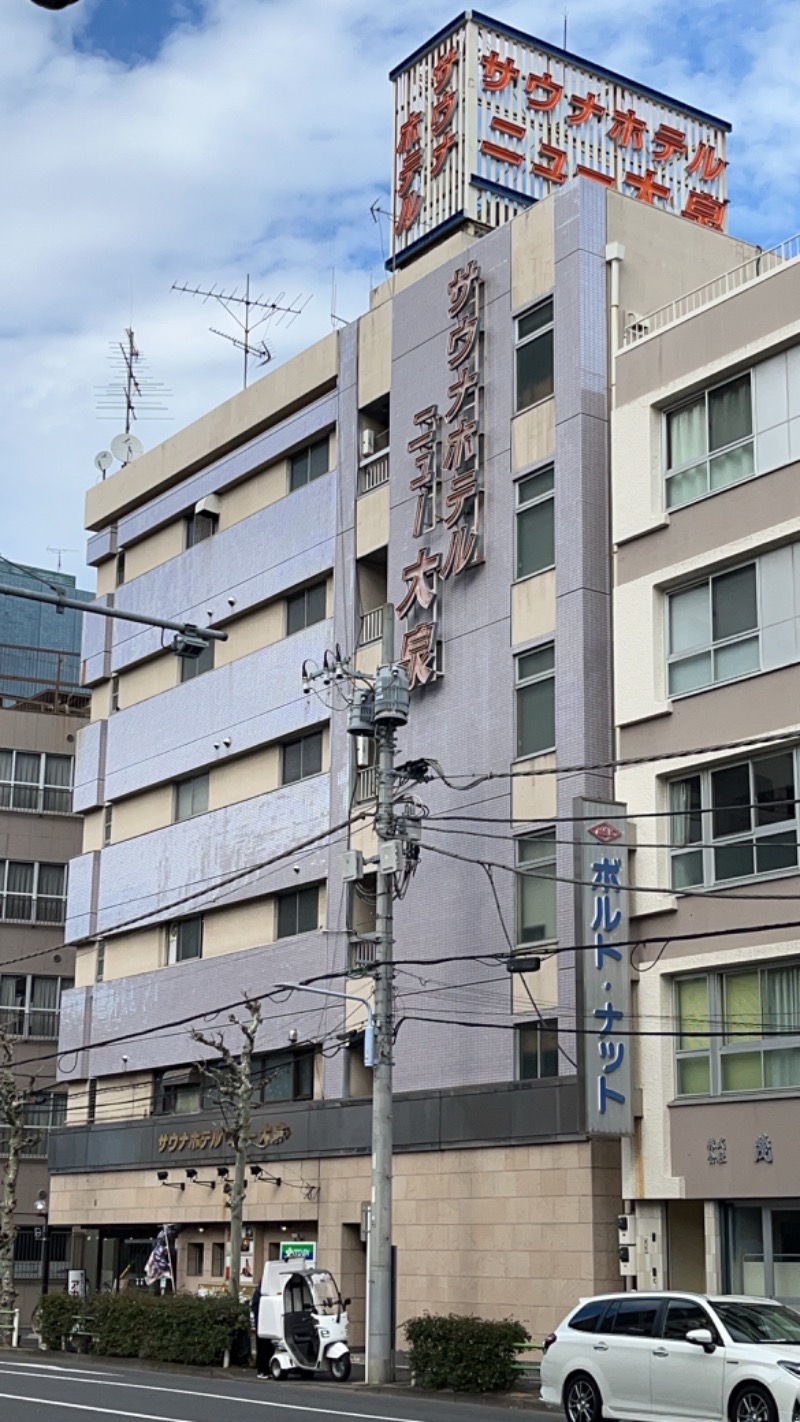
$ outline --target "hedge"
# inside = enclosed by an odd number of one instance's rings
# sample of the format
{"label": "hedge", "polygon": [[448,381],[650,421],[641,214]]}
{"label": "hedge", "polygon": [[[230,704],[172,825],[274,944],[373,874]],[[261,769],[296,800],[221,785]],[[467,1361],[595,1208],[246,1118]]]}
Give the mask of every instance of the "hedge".
{"label": "hedge", "polygon": [[41,1301],[41,1338],[46,1348],[58,1350],[75,1329],[93,1337],[92,1350],[95,1354],[203,1366],[220,1365],[228,1351],[233,1361],[249,1362],[249,1309],[225,1295],[201,1298],[188,1294],[157,1296],[137,1290],[78,1299],[63,1293],[47,1294]]}
{"label": "hedge", "polygon": [[514,1367],[517,1345],[530,1342],[530,1333],[516,1320],[491,1321],[472,1316],[426,1314],[407,1321],[404,1326],[409,1346],[409,1361],[412,1373],[419,1384],[436,1389],[448,1388],[466,1392],[498,1392],[511,1388],[517,1375]]}

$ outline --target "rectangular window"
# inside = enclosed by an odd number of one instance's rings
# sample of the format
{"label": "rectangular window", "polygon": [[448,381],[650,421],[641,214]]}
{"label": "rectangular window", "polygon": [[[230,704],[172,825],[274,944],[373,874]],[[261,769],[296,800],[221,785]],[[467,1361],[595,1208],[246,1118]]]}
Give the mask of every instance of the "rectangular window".
{"label": "rectangular window", "polygon": [[547,1019],[517,1027],[518,1054],[518,1074],[520,1080],[536,1080],[558,1076],[558,1019]]}
{"label": "rectangular window", "polygon": [[218,531],[219,521],[219,516],[211,512],[195,512],[187,516],[186,523],[186,546],[187,550],[210,538]]}
{"label": "rectangular window", "polygon": [[517,945],[528,945],[555,941],[557,937],[556,910],[556,836],[553,828],[534,835],[516,840],[516,861],[518,867],[527,871],[526,876],[516,875],[517,915]]}
{"label": "rectangular window", "polygon": [[188,819],[207,812],[209,801],[209,774],[207,772],[175,784],[174,791],[174,822]]}
{"label": "rectangular window", "polygon": [[691,587],[670,594],[668,599],[669,695],[681,695],[711,685],[735,679],[760,669],[761,663],[759,628],[757,564],[753,562],[715,576]]}
{"label": "rectangular window", "polygon": [[666,414],[666,473],[667,507],[676,508],[748,478],[755,474],[751,378],[748,372],[709,390]]}
{"label": "rectangular window", "polygon": [[64,814],[71,814],[73,757],[0,749],[0,808]]}
{"label": "rectangular window", "polygon": [[114,674],[111,678],[110,705],[110,712],[114,713],[119,711],[119,699],[120,679],[118,674]]}
{"label": "rectangular window", "polygon": [[200,958],[202,954],[203,922],[202,916],[194,916],[179,921],[169,926],[169,963],[177,963]]}
{"label": "rectangular window", "polygon": [[676,891],[692,887],[709,887],[734,880],[765,877],[798,867],[797,788],[797,751],[780,751],[731,765],[705,769],[669,783],[672,886]]}
{"label": "rectangular window", "polygon": [[299,451],[290,458],[290,493],[325,474],[329,471],[329,436],[324,438]]}
{"label": "rectangular window", "polygon": [[187,1277],[202,1277],[204,1270],[204,1244],[201,1242],[190,1242],[187,1247]]}
{"label": "rectangular window", "polygon": [[282,783],[286,785],[322,772],[322,748],[323,736],[321,730],[285,743],[282,749]]}
{"label": "rectangular window", "polygon": [[214,668],[215,652],[215,641],[208,641],[198,656],[180,656],[180,679],[182,683],[190,680]]}
{"label": "rectangular window", "polygon": [[0,1024],[9,1035],[16,1037],[54,1039],[58,1037],[59,1016],[62,993],[73,986],[72,980],[55,977],[4,974],[0,979]]}
{"label": "rectangular window", "polygon": [[313,1047],[295,1052],[273,1053],[254,1056],[252,1064],[253,1099],[254,1105],[277,1101],[311,1099],[313,1095],[315,1051]]}
{"label": "rectangular window", "polygon": [[101,939],[97,943],[96,948],[95,971],[95,982],[100,983],[104,981],[105,958],[105,941]]}
{"label": "rectangular window", "polygon": [[87,1123],[92,1124],[96,1121],[97,1107],[98,1082],[95,1078],[88,1081],[87,1096]]}
{"label": "rectangular window", "polygon": [[169,1069],[156,1073],[154,1080],[153,1112],[157,1115],[169,1115],[192,1114],[199,1112],[204,1106],[204,1095],[200,1072],[195,1066]]}
{"label": "rectangular window", "polygon": [[125,550],[120,550],[117,554],[116,558],[115,573],[115,582],[117,587],[121,586],[125,581]]}
{"label": "rectangular window", "polygon": [[104,805],[103,818],[103,847],[110,845],[112,839],[113,819],[113,803],[108,803]]}
{"label": "rectangular window", "polygon": [[516,377],[515,398],[515,410],[518,412],[536,404],[552,395],[554,387],[553,332],[553,301],[550,297],[516,320],[515,373]]}
{"label": "rectangular window", "polygon": [[214,1242],[211,1247],[211,1273],[212,1277],[221,1277],[224,1275],[225,1263],[224,1244]]}
{"label": "rectangular window", "polygon": [[64,922],[66,891],[66,866],[8,861],[0,861],[0,918],[21,922],[57,924]]}
{"label": "rectangular window", "polygon": [[520,579],[552,567],[555,561],[554,542],[554,470],[552,466],[519,481],[516,486],[516,578]]}
{"label": "rectangular window", "polygon": [[555,687],[554,648],[552,644],[516,657],[516,754],[518,758],[534,755],[553,749],[555,745]]}
{"label": "rectangular window", "polygon": [[[677,1090],[683,1095],[732,1093],[800,1087],[800,964],[790,963],[725,971],[675,981],[676,1014],[678,1018],[677,1059]],[[713,1021],[716,1032],[709,1031]]]}
{"label": "rectangular window", "polygon": [[277,895],[277,913],[276,936],[279,939],[318,930],[319,924],[319,885],[312,885]]}
{"label": "rectangular window", "polygon": [[286,635],[289,636],[321,621],[326,618],[327,592],[326,581],[322,581],[289,596],[286,601]]}

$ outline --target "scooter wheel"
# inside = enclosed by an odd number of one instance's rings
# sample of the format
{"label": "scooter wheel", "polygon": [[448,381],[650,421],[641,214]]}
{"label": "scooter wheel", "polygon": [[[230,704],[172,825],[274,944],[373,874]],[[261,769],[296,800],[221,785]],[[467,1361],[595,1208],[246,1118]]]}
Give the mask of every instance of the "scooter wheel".
{"label": "scooter wheel", "polygon": [[351,1359],[349,1353],[329,1359],[329,1366],[332,1377],[338,1381],[346,1381],[350,1377],[351,1371]]}
{"label": "scooter wheel", "polygon": [[273,1380],[280,1381],[283,1377],[283,1370],[279,1361],[275,1356],[270,1360],[269,1369],[270,1374]]}

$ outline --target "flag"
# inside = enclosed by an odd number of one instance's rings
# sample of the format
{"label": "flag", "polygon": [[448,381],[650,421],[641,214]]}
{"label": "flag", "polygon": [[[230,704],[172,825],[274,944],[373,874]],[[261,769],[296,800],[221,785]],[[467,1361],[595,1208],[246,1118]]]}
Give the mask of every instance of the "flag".
{"label": "flag", "polygon": [[171,1252],[178,1230],[176,1226],[170,1224],[162,1226],[158,1233],[153,1249],[145,1265],[145,1278],[148,1285],[152,1284],[164,1277],[172,1278],[174,1283],[171,1256]]}

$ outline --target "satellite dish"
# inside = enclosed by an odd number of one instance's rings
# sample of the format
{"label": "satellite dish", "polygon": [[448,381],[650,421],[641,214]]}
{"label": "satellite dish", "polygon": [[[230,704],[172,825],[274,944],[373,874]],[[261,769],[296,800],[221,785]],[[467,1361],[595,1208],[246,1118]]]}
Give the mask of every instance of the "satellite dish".
{"label": "satellite dish", "polygon": [[113,462],[113,454],[107,450],[102,450],[95,456],[94,463],[95,467],[102,473],[106,472]]}
{"label": "satellite dish", "polygon": [[144,447],[141,441],[135,434],[123,433],[114,437],[111,442],[111,450],[113,454],[122,464],[126,464],[144,452]]}

